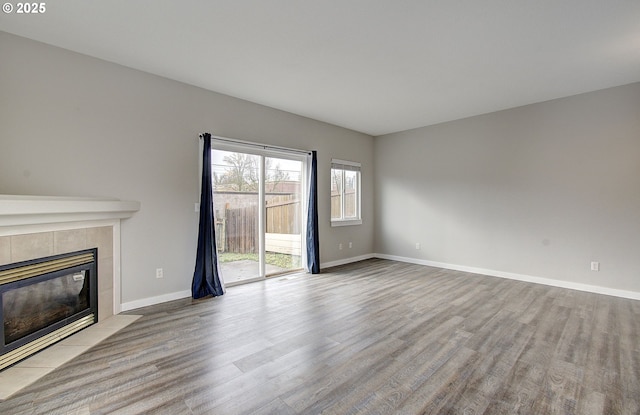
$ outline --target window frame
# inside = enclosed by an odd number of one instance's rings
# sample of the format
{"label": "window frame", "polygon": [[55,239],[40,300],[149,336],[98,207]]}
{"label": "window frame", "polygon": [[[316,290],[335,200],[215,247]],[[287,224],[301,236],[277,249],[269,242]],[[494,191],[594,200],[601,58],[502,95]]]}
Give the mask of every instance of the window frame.
{"label": "window frame", "polygon": [[[333,180],[333,170],[341,170],[342,172],[341,176],[340,201],[340,218],[333,218],[330,211],[330,221],[332,227],[358,225],[362,224],[361,208],[362,192],[362,188],[361,184],[362,180],[361,164],[362,163],[338,159],[332,159],[330,168],[331,184]],[[345,218],[346,190],[346,172],[348,171],[356,172],[356,181],[355,185],[356,189],[355,200],[355,217]]]}

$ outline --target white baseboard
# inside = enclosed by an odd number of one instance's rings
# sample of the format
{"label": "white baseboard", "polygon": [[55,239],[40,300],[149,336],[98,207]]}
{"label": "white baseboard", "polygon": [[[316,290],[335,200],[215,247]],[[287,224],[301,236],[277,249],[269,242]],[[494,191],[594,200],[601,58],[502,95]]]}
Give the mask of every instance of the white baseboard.
{"label": "white baseboard", "polygon": [[[158,296],[145,298],[124,303],[121,304],[121,312],[128,311],[179,299],[190,297],[192,293],[190,290],[171,293]],[[337,266],[373,258],[374,254],[363,255],[325,263],[321,263],[321,269]],[[229,287],[250,281],[244,281],[239,283],[233,283],[225,284],[226,287]],[[262,281],[263,279],[259,278],[255,281]]]}
{"label": "white baseboard", "polygon": [[[190,297],[192,293],[190,290],[171,293],[158,296],[145,298],[124,303],[121,304],[121,312],[128,311],[144,307],[184,298]],[[321,263],[321,269],[337,266],[373,258],[374,254],[369,254],[325,263]],[[233,283],[225,284],[226,287],[229,287],[250,281],[244,281],[240,283]],[[262,281],[263,279],[259,278],[255,281]]]}
{"label": "white baseboard", "polygon": [[479,274],[521,281],[534,283],[557,287],[613,296],[637,300],[640,300],[640,292],[631,291],[578,283],[547,278],[480,268],[438,262],[407,257],[383,254],[371,254],[372,257],[435,267],[454,270]]}
{"label": "white baseboard", "polygon": [[[533,276],[474,267],[452,264],[407,257],[392,255],[373,253],[343,259],[320,264],[322,269],[343,265],[373,258],[377,258],[447,269],[528,282],[569,289],[613,296],[637,300],[640,300],[640,292],[631,291],[591,285]],[[122,312],[166,302],[189,297],[191,296],[191,290],[186,290],[128,302],[121,305]]]}
{"label": "white baseboard", "polygon": [[185,291],[175,292],[158,296],[145,298],[121,304],[121,310],[122,312],[166,302],[184,298],[191,297],[191,293],[190,289]]}
{"label": "white baseboard", "polygon": [[367,254],[358,256],[355,257],[347,258],[339,260],[321,263],[320,269],[328,268],[360,261],[376,257],[376,254]]}

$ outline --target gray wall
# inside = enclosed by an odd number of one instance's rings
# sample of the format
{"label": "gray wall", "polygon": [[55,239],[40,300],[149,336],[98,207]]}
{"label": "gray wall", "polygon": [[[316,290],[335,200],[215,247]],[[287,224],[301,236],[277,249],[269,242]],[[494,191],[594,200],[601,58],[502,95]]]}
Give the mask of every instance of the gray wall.
{"label": "gray wall", "polygon": [[[319,171],[319,210],[322,262],[337,261],[373,252],[373,139],[369,136],[194,87],[8,34],[0,31],[0,194],[60,195],[65,196],[104,196],[141,201],[141,210],[122,224],[122,301],[126,302],[189,290],[194,263],[197,234],[197,216],[193,205],[198,199],[198,133],[205,131],[217,135],[287,147],[317,150]],[[329,170],[331,157],[359,161],[363,169],[363,225],[340,228],[330,228]],[[155,279],[155,268],[164,267],[164,279]],[[338,251],[337,245],[350,241],[354,248]]]}
{"label": "gray wall", "polygon": [[[375,160],[376,252],[384,254],[442,263],[640,292],[640,118],[640,82],[629,85],[488,114],[375,138]],[[590,272],[590,261],[600,261],[601,272]],[[416,242],[421,244],[421,250],[414,249]]]}
{"label": "gray wall", "polygon": [[[376,253],[640,292],[640,112],[640,83],[379,137],[371,137],[0,32],[0,194],[24,194],[114,197],[141,201],[142,209],[122,226],[122,297],[125,302],[189,290],[194,259],[198,217],[193,208],[198,198],[197,181],[198,133],[208,131],[218,135],[288,147],[319,150],[321,260],[325,263]],[[363,164],[363,225],[338,228],[329,227],[329,165],[331,158],[359,161]],[[590,272],[589,261],[601,261],[601,272]],[[157,267],[164,268],[164,280],[154,279]],[[338,251],[340,241],[346,249]]]}

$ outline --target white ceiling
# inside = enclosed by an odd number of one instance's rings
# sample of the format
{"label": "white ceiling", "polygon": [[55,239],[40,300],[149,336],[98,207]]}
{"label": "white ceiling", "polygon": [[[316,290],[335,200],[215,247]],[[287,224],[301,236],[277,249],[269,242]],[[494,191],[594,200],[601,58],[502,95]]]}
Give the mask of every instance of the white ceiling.
{"label": "white ceiling", "polygon": [[379,135],[590,91],[640,81],[640,0],[228,0],[62,0],[46,2],[46,13],[39,15],[0,14],[1,30],[183,82],[373,135]]}

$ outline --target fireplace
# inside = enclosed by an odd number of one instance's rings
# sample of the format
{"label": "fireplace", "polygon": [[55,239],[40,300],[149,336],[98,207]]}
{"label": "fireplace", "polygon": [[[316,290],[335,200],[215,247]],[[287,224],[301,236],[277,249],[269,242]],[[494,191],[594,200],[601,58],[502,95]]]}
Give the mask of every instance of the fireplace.
{"label": "fireplace", "polygon": [[0,343],[0,370],[5,368],[98,321],[97,268],[97,248],[88,249],[0,266]]}

